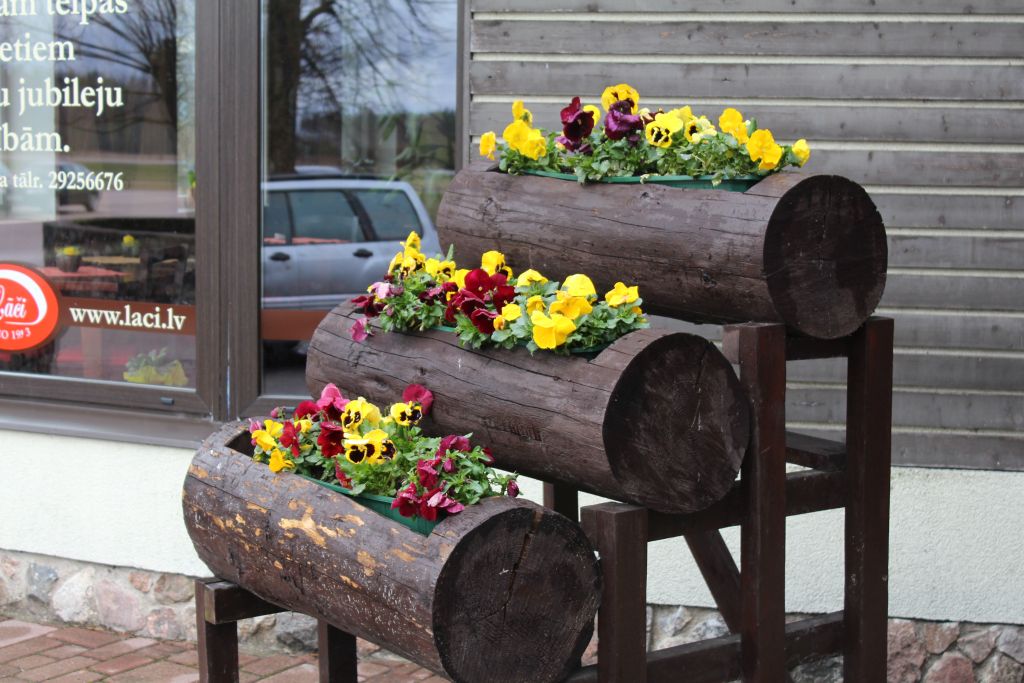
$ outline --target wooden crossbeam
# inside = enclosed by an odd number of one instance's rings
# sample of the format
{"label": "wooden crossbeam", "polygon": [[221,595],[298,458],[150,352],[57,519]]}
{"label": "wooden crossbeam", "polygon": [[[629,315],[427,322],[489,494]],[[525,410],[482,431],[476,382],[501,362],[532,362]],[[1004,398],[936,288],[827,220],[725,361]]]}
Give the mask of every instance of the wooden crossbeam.
{"label": "wooden crossbeam", "polygon": [[839,471],[845,469],[846,463],[846,447],[843,443],[790,431],[786,431],[786,460],[790,463],[822,471]]}
{"label": "wooden crossbeam", "polygon": [[207,623],[215,625],[232,623],[244,619],[283,612],[287,610],[264,600],[233,583],[226,581],[217,580],[211,582],[197,581],[196,586],[197,595],[202,594],[203,617]]}

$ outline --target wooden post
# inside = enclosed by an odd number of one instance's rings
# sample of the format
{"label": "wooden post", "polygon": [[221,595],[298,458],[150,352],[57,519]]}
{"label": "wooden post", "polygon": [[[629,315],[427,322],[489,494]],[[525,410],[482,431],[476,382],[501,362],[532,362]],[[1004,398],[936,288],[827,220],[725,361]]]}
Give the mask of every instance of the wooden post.
{"label": "wooden post", "polygon": [[578,491],[573,487],[563,484],[546,482],[543,486],[543,505],[576,522],[579,522],[579,514]]}
{"label": "wooden post", "polygon": [[195,580],[195,591],[198,661],[201,683],[239,683],[237,627],[235,622],[221,623],[212,623],[206,618],[208,597],[205,581]]}
{"label": "wooden post", "polygon": [[785,680],[785,522],[786,518],[785,485],[786,442],[785,438],[786,328],[779,324],[737,326],[726,330],[728,336],[736,336],[741,382],[747,390],[752,406],[752,426],[750,447],[744,461],[741,480],[746,490],[747,514],[741,526],[741,564],[742,608],[741,649],[743,680],[749,683],[776,683]]}
{"label": "wooden post", "polygon": [[848,363],[847,456],[848,494],[846,504],[846,559],[844,679],[848,683],[865,683],[884,680],[887,666],[887,609],[889,494],[891,459],[891,416],[893,361],[893,320],[872,318],[853,336]]}
{"label": "wooden post", "polygon": [[584,508],[582,512],[582,523],[585,531],[597,549],[601,559],[602,577],[601,609],[598,618],[598,683],[644,683],[646,679],[647,653],[646,628],[647,517],[646,508],[616,503],[605,503]]}
{"label": "wooden post", "polygon": [[356,637],[334,627],[324,620],[318,620],[318,639],[319,683],[357,683],[358,679],[357,668],[357,656]]}

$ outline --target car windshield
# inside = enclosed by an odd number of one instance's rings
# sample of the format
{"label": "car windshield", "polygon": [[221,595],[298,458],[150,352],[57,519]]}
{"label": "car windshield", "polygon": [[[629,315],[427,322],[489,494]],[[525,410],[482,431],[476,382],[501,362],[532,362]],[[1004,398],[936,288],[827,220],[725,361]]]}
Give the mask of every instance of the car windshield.
{"label": "car windshield", "polygon": [[407,194],[403,190],[375,189],[360,189],[353,192],[369,216],[378,239],[388,241],[404,239],[411,230],[422,235],[423,231],[420,219]]}

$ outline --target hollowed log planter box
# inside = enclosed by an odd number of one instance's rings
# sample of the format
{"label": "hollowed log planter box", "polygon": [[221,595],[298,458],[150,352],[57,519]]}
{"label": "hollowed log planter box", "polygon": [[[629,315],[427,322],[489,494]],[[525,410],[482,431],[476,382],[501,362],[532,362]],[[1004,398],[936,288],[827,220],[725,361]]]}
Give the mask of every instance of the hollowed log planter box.
{"label": "hollowed log planter box", "polygon": [[315,396],[331,381],[348,397],[362,396],[384,406],[412,382],[425,385],[436,395],[427,429],[435,435],[473,433],[475,443],[491,446],[500,467],[669,513],[694,512],[719,500],[734,483],[749,439],[749,404],[730,364],[711,343],[695,335],[643,329],[624,336],[592,359],[538,351],[532,356],[524,349],[462,349],[455,334],[439,330],[402,334],[376,334],[361,343],[352,340],[348,331],[357,317],[350,304],[339,305],[325,317],[312,337],[307,356],[307,384]]}
{"label": "hollowed log planter box", "polygon": [[537,176],[512,176],[478,165],[460,171],[446,191],[436,221],[442,245],[454,244],[461,264],[492,248],[503,252],[516,272],[532,267],[554,280],[579,271],[591,276],[602,293],[619,281],[637,285],[649,311],[698,322],[783,322],[799,333],[818,338],[837,338],[852,333],[872,314],[883,293],[887,264],[885,229],[875,206],[862,187],[843,177],[782,172],[765,178],[744,192],[681,189],[652,184],[579,183]]}
{"label": "hollowed log planter box", "polygon": [[233,423],[212,435],[197,452],[184,483],[183,503],[186,526],[199,555],[211,571],[274,604],[320,618],[345,631],[365,638],[461,683],[561,681],[576,665],[590,638],[599,595],[599,574],[593,550],[579,526],[558,514],[525,501],[494,497],[445,519],[426,537],[361,506],[356,500],[289,473],[276,474],[252,459],[247,424]]}

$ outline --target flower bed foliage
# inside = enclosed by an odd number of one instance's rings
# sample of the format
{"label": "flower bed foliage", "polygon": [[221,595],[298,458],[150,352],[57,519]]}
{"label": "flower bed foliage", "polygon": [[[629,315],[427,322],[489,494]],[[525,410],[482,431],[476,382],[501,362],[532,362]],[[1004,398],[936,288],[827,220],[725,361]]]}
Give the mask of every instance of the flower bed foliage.
{"label": "flower bed foliage", "polygon": [[640,95],[633,87],[623,83],[605,88],[600,101],[605,113],[601,126],[601,110],[593,105],[583,105],[577,96],[561,112],[562,134],[533,127],[533,115],[518,99],[512,106],[513,121],[504,129],[500,142],[493,130],[486,133],[480,139],[480,154],[490,159],[499,154],[499,169],[514,175],[530,171],[545,171],[574,174],[581,183],[615,177],[656,175],[710,177],[715,184],[731,178],[769,175],[790,165],[803,166],[811,154],[806,140],[801,139],[790,145],[778,145],[769,129],[759,127],[756,119],[747,119],[735,108],[726,108],[719,117],[717,129],[707,116],[696,113],[688,106],[667,111],[640,108]]}
{"label": "flower bed foliage", "polygon": [[472,270],[458,268],[450,250],[446,257],[427,258],[419,251],[420,241],[416,233],[410,233],[401,250],[393,259],[385,279],[370,286],[368,293],[354,300],[365,316],[353,325],[352,337],[360,342],[373,332],[369,322],[375,318],[383,331],[425,330],[437,327],[452,327],[463,345],[472,347],[495,346],[508,349],[523,345],[532,352],[543,349],[565,354],[604,347],[628,332],[647,327],[638,288],[619,282],[600,299],[590,278],[582,274],[571,275],[562,282],[551,281],[532,268],[515,275],[499,251],[489,251],[482,255],[480,267]]}
{"label": "flower bed foliage", "polygon": [[334,384],[327,384],[317,401],[302,401],[289,418],[283,408],[276,409],[265,421],[249,420],[255,461],[268,464],[273,472],[289,471],[322,481],[340,484],[354,495],[368,493],[395,498],[392,506],[403,516],[435,521],[440,513],[455,514],[486,497],[502,495],[517,496],[519,492],[515,474],[498,474],[490,465],[494,462],[489,449],[470,445],[470,435],[425,436],[418,425],[434,403],[432,393],[421,385],[410,385],[403,394],[402,401],[391,405],[385,413],[364,398],[346,399]]}

